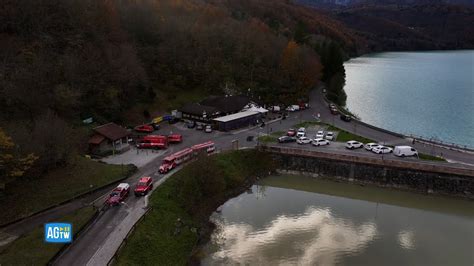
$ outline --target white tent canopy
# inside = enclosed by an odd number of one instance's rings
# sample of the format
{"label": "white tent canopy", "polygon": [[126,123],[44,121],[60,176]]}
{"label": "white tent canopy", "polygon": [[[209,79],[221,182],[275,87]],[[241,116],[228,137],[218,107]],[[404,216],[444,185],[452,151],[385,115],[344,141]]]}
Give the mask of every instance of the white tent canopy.
{"label": "white tent canopy", "polygon": [[264,114],[262,113],[267,113],[268,111],[268,110],[262,107],[260,107],[256,105],[251,103],[252,104],[247,105],[242,111],[251,111],[258,112]]}

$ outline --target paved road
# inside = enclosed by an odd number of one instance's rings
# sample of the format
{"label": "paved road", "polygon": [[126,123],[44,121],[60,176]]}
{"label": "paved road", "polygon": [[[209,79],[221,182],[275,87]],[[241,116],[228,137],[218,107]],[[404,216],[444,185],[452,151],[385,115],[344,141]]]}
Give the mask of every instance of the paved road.
{"label": "paved road", "polygon": [[[141,166],[136,174],[126,180],[133,187],[141,176],[153,176],[155,183],[164,177],[157,174],[158,168],[165,156],[183,148],[210,140],[214,141],[218,150],[232,149],[232,141],[237,140],[240,147],[252,147],[256,145],[256,141],[249,142],[245,140],[247,136],[256,136],[277,131],[285,131],[297,123],[305,121],[315,121],[315,114],[319,112],[323,121],[334,125],[345,130],[388,144],[411,144],[410,141],[360,125],[356,125],[352,122],[348,123],[340,120],[338,116],[331,115],[319,91],[315,90],[311,93],[310,109],[299,112],[291,113],[288,119],[282,120],[267,124],[264,128],[257,127],[244,129],[234,132],[218,132],[206,133],[192,129],[188,129],[181,123],[173,125],[164,125],[158,133],[165,134],[172,132],[182,134],[184,139],[183,143],[172,146],[165,152],[158,154],[153,154],[154,158],[147,164]],[[56,265],[86,265],[90,260],[105,243],[110,243],[108,237],[126,218],[142,209],[144,202],[143,198],[137,198],[133,196],[127,199],[123,205],[106,211],[92,224],[82,236],[74,241],[74,245],[56,261]],[[62,216],[68,211],[76,209],[95,198],[99,198],[98,192],[93,195],[73,202],[66,206],[61,207],[43,215],[29,219],[24,221],[32,228],[45,222]],[[469,163],[474,163],[474,154],[456,152],[436,147],[433,148],[416,144],[416,148],[421,152],[430,154],[434,153],[439,154],[443,152],[443,156],[454,161]],[[304,147],[334,153],[356,153],[362,156],[368,156],[381,157],[363,150],[350,151],[345,149],[342,143],[333,143],[327,147],[313,147],[309,145]],[[399,158],[392,155],[393,159],[408,160],[416,160],[412,158]],[[293,146],[298,144],[282,144]]]}

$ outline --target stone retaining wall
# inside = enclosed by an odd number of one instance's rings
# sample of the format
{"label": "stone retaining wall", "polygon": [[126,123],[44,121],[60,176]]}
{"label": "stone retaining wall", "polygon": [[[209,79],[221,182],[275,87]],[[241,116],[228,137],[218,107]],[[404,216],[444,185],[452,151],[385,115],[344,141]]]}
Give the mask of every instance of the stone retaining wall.
{"label": "stone retaining wall", "polygon": [[474,173],[473,169],[453,167],[442,163],[438,164],[434,164],[413,162],[407,162],[396,160],[382,160],[377,158],[361,157],[351,155],[335,154],[291,148],[278,147],[274,146],[261,146],[260,149],[272,153],[281,170],[302,173],[310,173],[318,176],[374,184],[382,186],[414,190],[423,193],[435,193],[474,199]]}

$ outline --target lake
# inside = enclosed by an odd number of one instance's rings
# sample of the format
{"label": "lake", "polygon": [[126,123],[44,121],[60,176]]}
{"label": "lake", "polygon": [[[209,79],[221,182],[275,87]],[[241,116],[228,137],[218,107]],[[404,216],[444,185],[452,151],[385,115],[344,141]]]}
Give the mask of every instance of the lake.
{"label": "lake", "polygon": [[463,51],[407,52],[391,52],[372,54],[352,59],[345,63],[346,78],[347,108],[367,123],[397,132],[407,134],[412,134],[444,141],[474,147],[474,49]]}
{"label": "lake", "polygon": [[327,181],[301,176],[272,176],[264,179],[249,191],[229,200],[220,208],[221,212],[212,214],[211,220],[217,225],[210,242],[202,250],[203,257],[201,261],[203,265],[365,265],[474,265],[474,202],[373,187]]}

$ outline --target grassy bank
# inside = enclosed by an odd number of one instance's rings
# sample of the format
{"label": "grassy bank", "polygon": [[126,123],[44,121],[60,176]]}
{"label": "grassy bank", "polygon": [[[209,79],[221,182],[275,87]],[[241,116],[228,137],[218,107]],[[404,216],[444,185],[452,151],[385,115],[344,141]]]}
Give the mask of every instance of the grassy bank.
{"label": "grassy bank", "polygon": [[135,169],[133,165],[128,166],[112,165],[101,163],[84,158],[78,157],[73,164],[65,168],[52,171],[46,175],[39,178],[25,179],[20,179],[9,185],[5,193],[0,196],[0,214],[0,224],[24,217],[81,194],[120,179],[125,176],[130,175]]}
{"label": "grassy bank", "polygon": [[[27,234],[22,236],[14,241],[1,251],[0,252],[0,265],[46,265],[51,258],[63,247],[63,244],[48,244],[44,242],[44,226],[40,226]],[[73,229],[74,233],[81,229],[92,217],[96,213],[92,206],[87,206],[57,220],[63,222],[69,222],[73,224]]]}
{"label": "grassy bank", "polygon": [[444,158],[440,157],[427,154],[421,153],[419,154],[419,158],[423,160],[434,161],[442,161],[446,162],[446,160]]}
{"label": "grassy bank", "polygon": [[116,264],[121,265],[186,265],[189,261],[194,249],[200,241],[204,241],[210,232],[208,221],[209,217],[214,210],[228,199],[238,195],[254,182],[256,177],[265,175],[273,168],[272,161],[267,155],[253,150],[245,150],[203,157],[185,167],[180,171],[176,173],[156,190],[150,198],[151,211],[137,227],[120,253]]}
{"label": "grassy bank", "polygon": [[273,142],[277,142],[277,139],[282,136],[285,136],[286,134],[287,133],[282,131],[272,132],[271,134],[258,137],[258,141],[261,142],[268,143]]}

